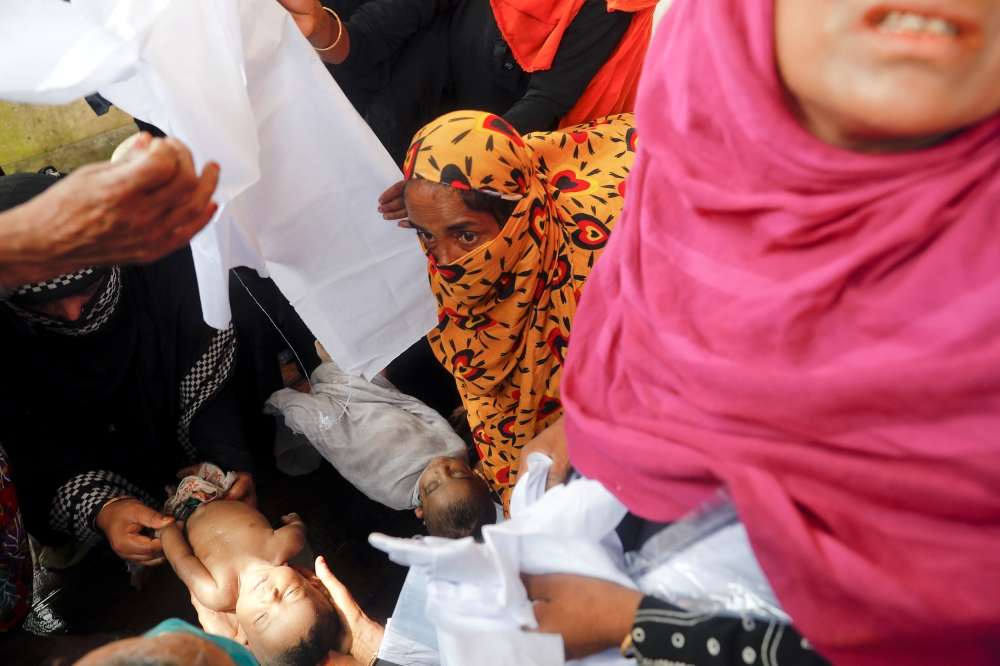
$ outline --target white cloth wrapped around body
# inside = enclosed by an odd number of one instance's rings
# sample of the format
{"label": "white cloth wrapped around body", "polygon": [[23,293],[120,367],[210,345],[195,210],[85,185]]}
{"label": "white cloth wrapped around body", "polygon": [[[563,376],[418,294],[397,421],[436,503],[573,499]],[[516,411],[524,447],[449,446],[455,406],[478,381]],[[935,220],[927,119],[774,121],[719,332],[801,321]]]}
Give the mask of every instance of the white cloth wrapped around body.
{"label": "white cloth wrapped around body", "polygon": [[[301,447],[313,447],[339,471],[341,475],[370,498],[397,510],[418,506],[417,483],[427,464],[438,455],[463,459],[467,456],[465,444],[443,417],[422,402],[399,391],[380,374],[370,381],[347,374],[333,361],[327,359],[311,374],[313,393],[302,393],[289,389],[283,389],[273,394],[265,404],[264,413],[283,416],[285,425],[295,434]],[[300,449],[280,440],[276,452],[279,468],[285,468],[289,459],[302,460]]]}

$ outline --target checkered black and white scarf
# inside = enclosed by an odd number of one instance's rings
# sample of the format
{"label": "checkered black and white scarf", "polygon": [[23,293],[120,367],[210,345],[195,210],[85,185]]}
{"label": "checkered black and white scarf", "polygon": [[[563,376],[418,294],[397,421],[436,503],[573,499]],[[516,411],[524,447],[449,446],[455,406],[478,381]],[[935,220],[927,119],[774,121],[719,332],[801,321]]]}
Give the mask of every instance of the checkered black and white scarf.
{"label": "checkered black and white scarf", "polygon": [[[162,510],[162,503],[123,477],[109,471],[97,470],[77,475],[58,489],[50,511],[49,524],[53,530],[71,535],[79,541],[94,544],[101,542],[102,536],[95,528],[94,520],[107,500],[123,495],[131,496],[157,511]],[[198,463],[198,454],[190,438],[190,426],[195,416],[204,404],[228,378],[232,370],[236,352],[236,338],[234,326],[216,332],[208,349],[180,382],[180,415],[177,426],[177,435],[187,464]]]}
{"label": "checkered black and white scarf", "polygon": [[[109,321],[114,313],[118,304],[121,292],[121,269],[116,266],[107,271],[103,286],[84,308],[80,318],[73,322],[67,322],[50,317],[18,305],[10,301],[6,303],[23,319],[51,331],[68,336],[83,336],[97,331]],[[92,276],[96,269],[88,268],[72,274],[62,275],[51,280],[25,285],[14,291],[12,297],[17,297],[65,288]]]}

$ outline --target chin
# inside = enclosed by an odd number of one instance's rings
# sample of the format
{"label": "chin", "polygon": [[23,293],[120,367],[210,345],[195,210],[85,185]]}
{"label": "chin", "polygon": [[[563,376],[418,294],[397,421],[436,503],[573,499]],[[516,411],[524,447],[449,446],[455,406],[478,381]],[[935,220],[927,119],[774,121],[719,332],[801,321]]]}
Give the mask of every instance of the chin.
{"label": "chin", "polygon": [[[996,113],[998,109],[982,100],[969,99],[961,89],[957,90],[952,86],[942,86],[940,78],[928,75],[908,73],[886,77],[881,80],[839,91],[837,108],[856,130],[852,133],[863,139],[907,139],[942,136],[968,128]],[[871,77],[854,76],[853,81],[871,81]],[[1000,107],[999,99],[993,106]]]}

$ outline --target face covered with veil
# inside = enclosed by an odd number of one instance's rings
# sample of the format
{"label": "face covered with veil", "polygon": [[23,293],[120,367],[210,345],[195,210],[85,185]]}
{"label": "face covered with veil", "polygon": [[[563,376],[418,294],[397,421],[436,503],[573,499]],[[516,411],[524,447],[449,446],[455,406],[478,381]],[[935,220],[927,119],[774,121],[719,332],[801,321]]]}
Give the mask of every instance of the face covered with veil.
{"label": "face covered with veil", "polygon": [[630,113],[559,131],[519,136],[501,117],[481,112],[455,112],[430,123],[414,138],[404,166],[406,211],[428,254],[430,281],[438,303],[439,327],[428,336],[437,357],[456,378],[488,482],[506,504],[517,477],[520,447],[562,416],[559,384],[576,308],[586,280],[606,244],[620,212],[637,141]]}

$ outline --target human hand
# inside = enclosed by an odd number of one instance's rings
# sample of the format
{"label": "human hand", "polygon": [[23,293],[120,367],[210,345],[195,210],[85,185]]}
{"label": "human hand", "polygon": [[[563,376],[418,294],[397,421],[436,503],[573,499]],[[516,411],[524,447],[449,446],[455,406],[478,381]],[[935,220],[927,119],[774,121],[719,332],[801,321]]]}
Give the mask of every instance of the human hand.
{"label": "human hand", "polygon": [[330,595],[339,616],[342,633],[338,653],[349,654],[362,663],[368,663],[380,646],[384,635],[384,628],[367,617],[344,585],[332,574],[323,557],[318,557],[315,564],[317,576]]}
{"label": "human hand", "polygon": [[191,596],[191,602],[197,613],[199,622],[205,632],[234,640],[238,639],[239,623],[234,611],[214,611],[202,605],[192,591]]}
{"label": "human hand", "polygon": [[[225,496],[223,500],[232,501],[240,501],[245,503],[254,508],[257,508],[257,501],[253,475],[247,472],[237,472],[237,479]],[[201,466],[200,463],[180,469],[175,476],[180,480],[188,476],[196,475]]]}
{"label": "human hand", "polygon": [[525,464],[530,454],[534,452],[543,453],[553,460],[553,464],[549,470],[546,483],[546,490],[565,482],[572,470],[572,466],[567,451],[563,417],[562,417],[545,430],[537,435],[522,448],[520,455],[520,461]]}
{"label": "human hand", "polygon": [[[94,164],[82,167],[29,203],[52,209],[51,203],[62,206],[62,223],[56,231],[56,240],[75,241],[72,255],[79,265],[148,263],[186,244],[211,218],[217,208],[210,200],[218,181],[219,165],[210,162],[199,177],[190,152],[178,139],[146,139],[139,141],[123,162]],[[49,193],[59,203],[42,201]]]}
{"label": "human hand", "polygon": [[521,575],[530,600],[535,601],[534,610],[539,632],[560,634],[563,640],[567,659],[577,659],[620,645],[631,630],[635,615],[644,594],[600,579],[568,574],[553,574],[541,576]]}
{"label": "human hand", "polygon": [[218,206],[210,200],[218,181],[219,166],[211,162],[198,176],[189,150],[176,139],[151,139],[145,134],[122,162],[93,164],[82,167],[30,201],[5,213],[7,223],[0,230],[0,245],[3,249],[0,279],[6,285],[17,285],[75,271],[90,265],[119,265],[151,262],[185,245],[208,223]]}
{"label": "human hand", "polygon": [[244,472],[238,472],[236,481],[225,496],[224,500],[243,502],[252,507],[257,509],[257,500],[253,477],[250,473]]}
{"label": "human hand", "polygon": [[113,502],[102,509],[98,515],[95,524],[105,535],[115,553],[122,559],[147,566],[161,565],[165,560],[159,538],[150,538],[142,534],[143,528],[151,528],[157,530],[174,523],[174,519],[163,515],[148,507],[138,500],[129,499]]}
{"label": "human hand", "polygon": [[[319,0],[277,0],[290,14],[300,31],[315,49],[325,49],[319,54],[321,58],[334,64],[340,64],[347,56],[349,52],[349,38],[347,32],[329,12],[325,11]],[[333,45],[336,40],[338,47],[328,52],[327,48]]]}
{"label": "human hand", "polygon": [[[382,213],[385,220],[400,220],[407,216],[407,212],[403,195],[403,190],[405,181],[399,181],[388,188],[379,198],[379,203],[378,212]],[[398,225],[405,228],[410,228],[410,225],[404,221]]]}
{"label": "human hand", "polygon": [[294,525],[305,527],[304,523],[296,512],[291,513],[281,517],[281,521],[283,525],[287,526]]}

